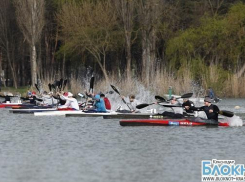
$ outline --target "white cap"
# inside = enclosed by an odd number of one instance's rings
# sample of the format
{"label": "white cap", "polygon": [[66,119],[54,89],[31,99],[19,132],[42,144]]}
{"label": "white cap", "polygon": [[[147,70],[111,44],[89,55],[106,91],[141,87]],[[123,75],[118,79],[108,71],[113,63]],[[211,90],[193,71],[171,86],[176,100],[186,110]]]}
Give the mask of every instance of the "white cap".
{"label": "white cap", "polygon": [[70,92],[68,92],[68,97],[72,97],[74,95]]}

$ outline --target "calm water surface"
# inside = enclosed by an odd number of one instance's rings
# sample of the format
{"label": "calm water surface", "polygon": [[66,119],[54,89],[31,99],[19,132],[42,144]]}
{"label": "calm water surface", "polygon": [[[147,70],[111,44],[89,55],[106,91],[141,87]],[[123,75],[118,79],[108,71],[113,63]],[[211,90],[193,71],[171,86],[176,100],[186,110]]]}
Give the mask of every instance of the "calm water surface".
{"label": "calm water surface", "polygon": [[[201,181],[201,160],[220,159],[231,159],[236,160],[236,163],[245,164],[245,158],[244,154],[245,146],[245,127],[156,127],[121,127],[118,120],[104,120],[101,118],[78,118],[52,117],[34,117],[33,115],[17,114],[10,114],[6,108],[0,111],[1,116],[0,123],[0,182],[84,182],[159,182],[163,181],[170,182],[194,182]],[[236,112],[240,116],[245,120],[245,99],[227,99],[218,104],[220,108]],[[237,105],[242,107],[238,110],[233,109]]]}

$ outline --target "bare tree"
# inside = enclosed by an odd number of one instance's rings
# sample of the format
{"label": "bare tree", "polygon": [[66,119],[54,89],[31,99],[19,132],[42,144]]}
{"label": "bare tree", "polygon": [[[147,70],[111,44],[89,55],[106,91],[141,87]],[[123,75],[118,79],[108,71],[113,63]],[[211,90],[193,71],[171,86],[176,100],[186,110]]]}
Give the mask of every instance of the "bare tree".
{"label": "bare tree", "polygon": [[141,30],[142,42],[142,78],[144,78],[147,86],[149,86],[151,75],[150,73],[153,73],[156,56],[156,33],[157,27],[159,24],[160,17],[161,13],[161,0],[139,0],[137,7],[138,5],[137,12],[138,10],[139,21]]}
{"label": "bare tree", "polygon": [[41,35],[44,24],[44,20],[45,2],[44,0],[15,0],[14,2],[16,9],[16,15],[19,26],[25,38],[28,42],[30,46],[31,57],[30,61],[31,65],[31,69],[32,85],[33,85],[38,82],[37,81],[37,57],[36,44],[39,40]]}
{"label": "bare tree", "polygon": [[128,79],[132,78],[131,77],[131,55],[132,35],[134,24],[134,19],[135,1],[133,0],[116,0],[114,1],[117,8],[117,11],[121,20],[123,23],[124,33],[125,37],[126,49],[126,53],[127,65],[126,74]]}
{"label": "bare tree", "polygon": [[117,17],[115,12],[110,1],[104,0],[106,1],[98,1],[94,2],[90,1],[84,1],[80,4],[76,4],[72,3],[64,5],[62,11],[58,16],[59,20],[61,24],[63,36],[66,45],[65,46],[69,52],[83,53],[85,51],[89,52],[95,59],[102,71],[107,82],[108,80],[108,75],[106,67],[106,53],[111,50],[114,50],[119,44],[119,40],[121,39],[121,35],[118,30],[118,26]]}
{"label": "bare tree", "polygon": [[12,76],[15,89],[16,87],[17,89],[17,80],[15,64],[15,50],[14,52],[16,45],[16,35],[15,28],[16,22],[15,22],[13,14],[10,12],[13,12],[13,8],[10,0],[1,0],[0,3],[0,8],[1,6],[0,13],[0,45],[1,49],[4,54],[4,56],[8,63],[9,67],[11,71]]}
{"label": "bare tree", "polygon": [[207,0],[211,10],[213,16],[217,15],[218,12],[224,2],[224,0]]}

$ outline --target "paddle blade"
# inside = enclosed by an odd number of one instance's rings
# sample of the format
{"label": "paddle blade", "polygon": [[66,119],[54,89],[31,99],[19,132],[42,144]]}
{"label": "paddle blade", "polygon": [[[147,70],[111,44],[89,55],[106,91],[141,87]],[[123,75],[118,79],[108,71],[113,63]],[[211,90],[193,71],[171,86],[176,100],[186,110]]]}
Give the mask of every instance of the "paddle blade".
{"label": "paddle blade", "polygon": [[48,85],[50,91],[51,93],[52,89],[50,82]]}
{"label": "paddle blade", "polygon": [[54,91],[56,88],[54,84],[51,85],[51,86]]}
{"label": "paddle blade", "polygon": [[230,111],[222,110],[218,112],[220,113],[219,114],[223,115],[227,117],[233,117],[234,115],[234,113]]}
{"label": "paddle blade", "polygon": [[160,102],[167,102],[166,99],[160,96],[155,96],[155,99]]}
{"label": "paddle blade", "polygon": [[37,84],[35,84],[35,86],[38,92],[40,93],[40,91]]}
{"label": "paddle blade", "polygon": [[61,90],[63,86],[63,79],[61,77],[60,82],[59,89],[61,92]]}
{"label": "paddle blade", "polygon": [[63,89],[64,90],[67,84],[67,80],[68,79],[64,80]]}
{"label": "paddle blade", "polygon": [[181,98],[189,98],[193,96],[193,93],[187,93],[183,95],[182,94]]}
{"label": "paddle blade", "polygon": [[151,105],[153,104],[149,104],[143,103],[144,104],[140,104],[136,106],[137,109],[141,109],[146,107],[150,105]]}
{"label": "paddle blade", "polygon": [[90,81],[90,86],[89,91],[93,90],[91,91],[93,91],[94,85],[94,78],[93,75]]}
{"label": "paddle blade", "polygon": [[111,85],[112,89],[117,93],[120,95],[120,93],[115,86]]}

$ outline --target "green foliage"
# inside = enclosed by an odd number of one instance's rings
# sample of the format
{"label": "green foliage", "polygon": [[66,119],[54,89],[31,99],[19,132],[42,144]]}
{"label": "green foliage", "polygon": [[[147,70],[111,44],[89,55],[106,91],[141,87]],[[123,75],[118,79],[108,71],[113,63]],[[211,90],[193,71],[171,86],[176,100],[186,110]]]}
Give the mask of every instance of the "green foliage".
{"label": "green foliage", "polygon": [[123,45],[123,33],[118,27],[118,23],[116,20],[115,12],[111,9],[110,4],[102,1],[100,2],[94,3],[91,1],[82,1],[77,5],[72,3],[64,5],[61,12],[58,16],[60,20],[62,28],[63,37],[65,41],[63,48],[66,52],[80,53],[82,51],[86,50],[93,54],[93,55],[97,57],[101,54],[105,54],[106,51],[113,50],[118,47]]}

